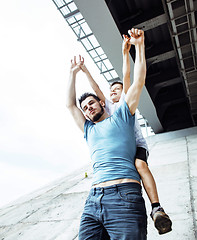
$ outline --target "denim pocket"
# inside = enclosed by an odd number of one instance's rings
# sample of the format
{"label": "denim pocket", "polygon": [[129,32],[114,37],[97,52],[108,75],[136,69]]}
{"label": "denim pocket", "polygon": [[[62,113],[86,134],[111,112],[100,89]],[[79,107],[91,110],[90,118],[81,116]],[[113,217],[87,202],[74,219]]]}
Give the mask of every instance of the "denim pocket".
{"label": "denim pocket", "polygon": [[128,209],[129,209],[134,213],[140,216],[141,216],[145,217],[146,215],[145,201],[144,200],[141,194],[141,193],[138,192],[134,190],[126,190],[128,191],[123,190],[119,190],[118,192],[119,200],[120,200],[119,204],[120,204]]}
{"label": "denim pocket", "polygon": [[124,191],[126,190],[120,190],[119,189],[118,194],[121,200],[131,203],[144,203],[144,200],[140,193],[138,191],[130,190]]}

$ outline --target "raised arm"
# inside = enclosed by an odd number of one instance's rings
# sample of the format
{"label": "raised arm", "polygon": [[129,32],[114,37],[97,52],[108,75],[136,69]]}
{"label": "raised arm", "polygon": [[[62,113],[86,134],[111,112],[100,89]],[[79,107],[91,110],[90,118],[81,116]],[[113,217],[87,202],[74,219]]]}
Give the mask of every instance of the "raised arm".
{"label": "raised arm", "polygon": [[128,31],[131,37],[130,42],[130,43],[135,45],[136,55],[135,59],[134,72],[134,77],[133,82],[127,93],[125,100],[129,108],[132,115],[134,114],[138,105],[143,86],[144,86],[145,82],[146,72],[146,64],[145,53],[144,36],[144,32],[141,30],[136,29],[132,28],[133,29]]}
{"label": "raised arm", "polygon": [[83,63],[83,61],[80,56],[80,58],[78,63],[76,63],[76,57],[74,57],[74,58],[71,62],[70,74],[68,83],[67,87],[66,96],[66,105],[67,107],[70,111],[75,121],[81,130],[84,131],[84,124],[86,119],[81,111],[77,106],[76,101],[76,86],[75,88],[76,80],[76,76],[77,74],[80,70],[80,65],[84,64]]}
{"label": "raised arm", "polygon": [[128,90],[131,85],[130,76],[130,64],[129,53],[131,46],[130,39],[127,35],[123,35],[122,53],[123,55],[123,66],[122,70],[123,74],[123,90],[125,94],[126,94]]}
{"label": "raised arm", "polygon": [[95,81],[88,70],[84,63],[84,59],[82,57],[83,61],[83,64],[80,66],[82,70],[86,75],[89,82],[92,88],[96,94],[100,99],[101,100],[104,102],[105,102],[105,97],[103,93],[96,82]]}

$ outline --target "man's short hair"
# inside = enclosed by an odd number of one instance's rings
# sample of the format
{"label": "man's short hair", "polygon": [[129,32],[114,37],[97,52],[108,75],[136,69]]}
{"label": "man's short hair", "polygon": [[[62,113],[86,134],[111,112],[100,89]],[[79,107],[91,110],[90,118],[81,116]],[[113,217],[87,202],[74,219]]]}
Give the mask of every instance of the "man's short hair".
{"label": "man's short hair", "polygon": [[110,84],[110,90],[112,86],[116,84],[120,84],[123,88],[123,83],[119,81],[116,81]]}
{"label": "man's short hair", "polygon": [[97,96],[95,94],[86,92],[87,93],[82,94],[80,98],[79,99],[78,98],[79,102],[81,108],[81,103],[88,97],[92,96],[93,98],[99,102],[100,100],[101,99]]}

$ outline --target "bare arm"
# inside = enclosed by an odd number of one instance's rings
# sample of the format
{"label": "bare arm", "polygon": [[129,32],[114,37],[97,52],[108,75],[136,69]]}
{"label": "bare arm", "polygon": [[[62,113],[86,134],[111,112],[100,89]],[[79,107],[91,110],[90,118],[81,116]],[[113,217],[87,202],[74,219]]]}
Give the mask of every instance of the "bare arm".
{"label": "bare arm", "polygon": [[133,83],[129,89],[126,96],[125,100],[129,108],[132,115],[134,115],[136,109],[138,105],[143,86],[144,86],[145,82],[146,72],[146,64],[145,53],[144,36],[144,32],[141,30],[133,29],[129,32],[131,36],[131,38],[130,42],[135,45],[136,55],[134,69],[134,78]]}
{"label": "bare arm", "polygon": [[82,70],[86,75],[89,82],[92,88],[96,94],[100,99],[101,100],[104,102],[105,102],[105,97],[103,93],[96,82],[95,81],[88,70],[84,64],[83,64],[80,66]]}
{"label": "bare arm", "polygon": [[75,121],[81,130],[84,131],[84,124],[86,119],[81,111],[77,106],[76,101],[76,89],[75,85],[76,81],[76,76],[78,72],[79,70],[80,72],[80,64],[82,64],[81,57],[79,63],[76,63],[76,57],[74,57],[74,60],[71,60],[71,66],[69,79],[67,87],[66,96],[66,105],[67,107],[70,111]]}
{"label": "bare arm", "polygon": [[122,46],[123,62],[123,69],[122,67],[123,75],[123,90],[125,94],[126,94],[131,84],[130,77],[130,64],[129,53],[131,46],[130,39],[127,35],[123,35],[123,42]]}

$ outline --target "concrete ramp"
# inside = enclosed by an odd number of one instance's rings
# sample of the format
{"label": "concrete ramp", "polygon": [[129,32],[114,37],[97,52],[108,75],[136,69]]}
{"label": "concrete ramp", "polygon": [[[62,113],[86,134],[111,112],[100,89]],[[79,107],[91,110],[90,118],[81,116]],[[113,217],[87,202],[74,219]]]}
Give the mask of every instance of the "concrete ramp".
{"label": "concrete ramp", "polygon": [[[172,232],[159,236],[158,235],[153,226],[152,221],[149,216],[148,235],[148,239],[151,240],[155,239],[176,240],[197,240],[197,134],[187,136],[188,131],[184,130],[175,132],[158,135],[151,139],[149,139],[150,153],[149,161],[151,170],[156,180],[158,190],[161,204],[172,219],[173,224],[173,228]],[[147,212],[151,211],[146,195],[144,194],[147,204]],[[197,129],[193,129],[194,134]],[[181,137],[181,133],[184,135]]]}
{"label": "concrete ramp", "polygon": [[[158,234],[149,215],[150,211],[150,204],[144,192],[144,197],[146,201],[148,220],[148,240],[154,240],[158,239],[165,240],[197,240],[197,128],[192,128],[174,132],[155,135],[147,139],[150,149],[149,166],[156,180],[161,204],[170,216],[173,222],[173,231],[162,236]],[[5,207],[0,209],[0,240],[77,240],[78,230],[81,215],[86,197],[91,186],[92,174],[89,166],[84,168],[37,191],[21,198]],[[87,171],[88,177],[84,177]]]}

